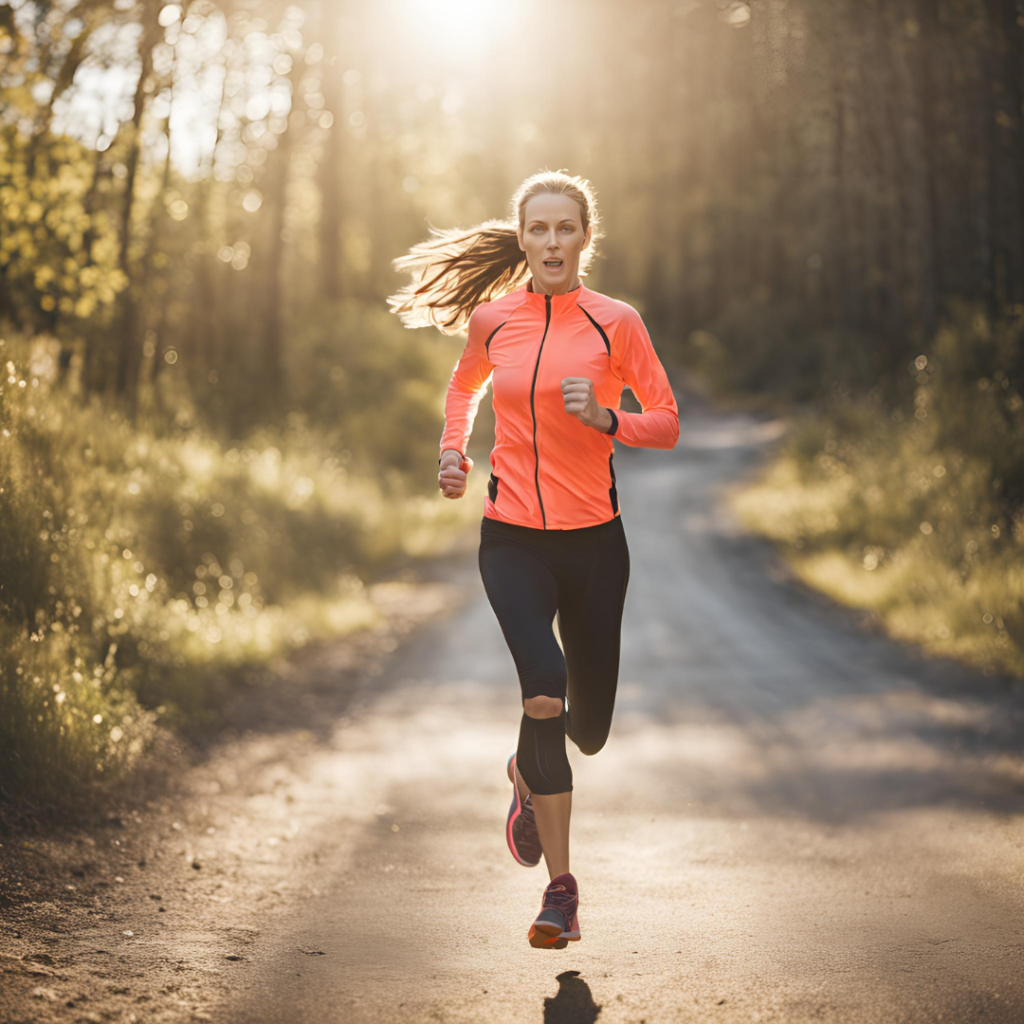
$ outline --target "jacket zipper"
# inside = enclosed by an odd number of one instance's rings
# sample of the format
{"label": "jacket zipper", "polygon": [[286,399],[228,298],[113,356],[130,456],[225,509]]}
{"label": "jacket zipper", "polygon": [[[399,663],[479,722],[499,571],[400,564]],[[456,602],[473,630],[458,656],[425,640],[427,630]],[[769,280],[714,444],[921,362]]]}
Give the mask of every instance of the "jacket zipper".
{"label": "jacket zipper", "polygon": [[546,518],[539,485],[539,452],[537,446],[537,424],[534,401],[534,395],[539,366],[540,358],[551,317],[551,295],[546,293],[545,297],[546,303],[546,319],[544,333],[542,337],[535,366],[530,396],[531,406],[531,413],[533,420],[533,439],[535,454],[535,485],[542,515],[542,528],[546,529]]}

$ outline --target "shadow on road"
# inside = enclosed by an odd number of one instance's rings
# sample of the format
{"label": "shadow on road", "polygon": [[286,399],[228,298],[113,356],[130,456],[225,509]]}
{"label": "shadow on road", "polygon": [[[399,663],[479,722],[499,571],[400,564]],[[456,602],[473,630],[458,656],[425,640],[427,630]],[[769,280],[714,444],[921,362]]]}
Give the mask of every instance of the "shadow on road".
{"label": "shadow on road", "polygon": [[544,1024],[594,1024],[601,1011],[601,1006],[595,1004],[589,987],[581,977],[579,971],[569,970],[558,975],[559,990],[554,998],[544,998]]}

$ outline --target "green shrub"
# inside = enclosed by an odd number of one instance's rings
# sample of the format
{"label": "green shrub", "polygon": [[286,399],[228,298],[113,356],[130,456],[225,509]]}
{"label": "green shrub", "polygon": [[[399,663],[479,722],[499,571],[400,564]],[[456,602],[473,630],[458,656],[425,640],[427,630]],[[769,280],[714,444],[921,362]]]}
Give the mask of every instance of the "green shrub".
{"label": "green shrub", "polygon": [[[132,428],[95,398],[86,404],[58,384],[52,365],[52,342],[8,337],[0,346],[0,743],[0,820],[20,807],[69,812],[127,778],[166,727],[185,727],[215,717],[221,698],[245,666],[261,663],[314,639],[365,627],[377,620],[376,607],[366,598],[363,583],[397,555],[429,554],[479,514],[480,501],[446,502],[436,493],[436,440],[440,433],[440,400],[428,400],[426,377],[410,379],[385,402],[341,416],[333,431],[294,415],[284,431],[261,430],[227,446],[194,427],[162,436]],[[339,431],[379,433],[373,460],[339,453]],[[400,466],[389,464],[402,433],[411,430]],[[438,350],[436,372],[453,357]]]}
{"label": "green shrub", "polygon": [[736,497],[736,509],[747,524],[783,544],[804,580],[845,602],[874,610],[897,636],[962,659],[989,672],[1024,673],[1024,335],[1019,318],[992,325],[977,309],[955,304],[949,321],[907,368],[906,401],[889,407],[877,390],[860,397],[820,403],[798,415],[780,453],[759,483]]}

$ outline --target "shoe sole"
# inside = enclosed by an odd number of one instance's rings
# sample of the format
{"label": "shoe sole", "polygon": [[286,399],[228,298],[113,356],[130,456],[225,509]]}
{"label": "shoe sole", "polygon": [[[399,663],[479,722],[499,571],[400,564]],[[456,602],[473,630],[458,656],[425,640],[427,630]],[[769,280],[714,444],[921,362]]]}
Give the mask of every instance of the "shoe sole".
{"label": "shoe sole", "polygon": [[535,921],[529,930],[528,937],[531,946],[538,948],[553,948],[558,949],[565,948],[569,941],[579,941],[581,936],[577,912],[569,926],[576,925],[570,930],[559,931],[557,925],[544,922],[539,923]]}
{"label": "shoe sole", "polygon": [[581,936],[579,930],[572,932],[559,931],[556,925],[541,924],[531,926],[528,935],[529,944],[534,948],[561,949],[566,947],[569,941],[580,941]]}
{"label": "shoe sole", "polygon": [[530,867],[537,866],[540,860],[532,862],[521,859],[517,851],[512,834],[513,825],[522,811],[522,802],[520,798],[514,772],[514,762],[516,755],[512,754],[509,759],[507,766],[507,773],[512,783],[514,791],[513,801],[510,807],[506,825],[506,836],[507,844],[515,860],[522,866]]}

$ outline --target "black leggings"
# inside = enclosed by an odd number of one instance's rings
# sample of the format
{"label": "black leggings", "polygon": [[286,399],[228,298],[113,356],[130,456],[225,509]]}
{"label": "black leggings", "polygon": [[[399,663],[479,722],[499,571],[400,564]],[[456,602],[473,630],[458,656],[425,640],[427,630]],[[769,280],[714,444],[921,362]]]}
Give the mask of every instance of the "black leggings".
{"label": "black leggings", "polygon": [[[618,678],[621,621],[629,574],[629,553],[621,516],[598,525],[568,530],[545,530],[501,522],[485,516],[482,521],[479,566],[486,593],[501,627],[518,672],[523,700],[540,695],[568,700],[568,709],[555,719],[535,719],[523,714],[517,753],[518,770],[532,793],[547,794],[572,791],[572,777],[565,751],[565,735],[569,736],[584,754],[594,754],[602,748],[609,734]],[[557,612],[561,648],[551,626]]]}

